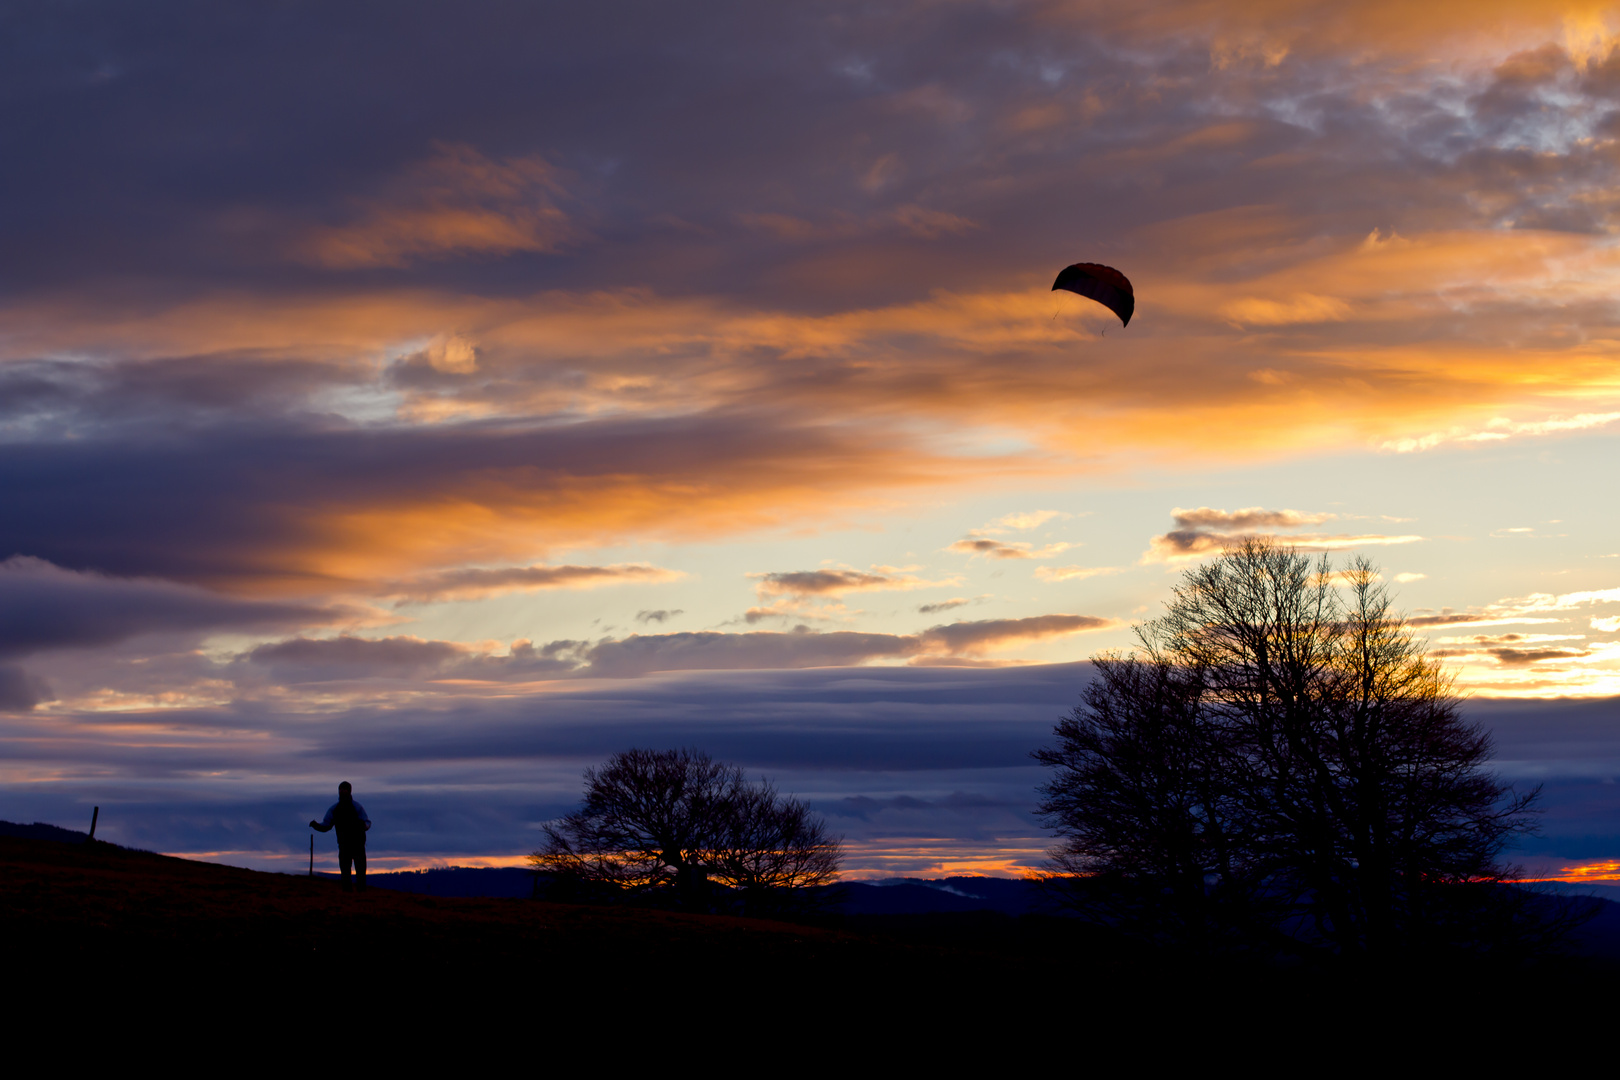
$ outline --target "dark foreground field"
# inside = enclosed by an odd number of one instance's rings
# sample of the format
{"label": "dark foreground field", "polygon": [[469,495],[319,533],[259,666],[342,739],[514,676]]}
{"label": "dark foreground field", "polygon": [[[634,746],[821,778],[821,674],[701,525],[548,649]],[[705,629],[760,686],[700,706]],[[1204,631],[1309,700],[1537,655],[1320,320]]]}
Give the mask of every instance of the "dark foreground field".
{"label": "dark foreground field", "polygon": [[442,898],[378,889],[350,895],[329,879],[263,873],[111,847],[0,836],[0,915],[8,940],[7,985],[59,1004],[69,1000],[126,1017],[228,1015],[248,1024],[330,1015],[334,998],[368,1023],[426,1023],[543,1015],[548,1025],[713,1021],[767,1038],[771,1025],[856,1024],[884,1030],[956,1030],[963,1022],[1036,1037],[1062,1030],[1105,1037],[1181,1038],[1258,1026],[1280,1041],[1308,1039],[1359,1017],[1377,1020],[1362,1036],[1376,1041],[1433,1031],[1450,1016],[1494,1014],[1517,1027],[1550,1007],[1567,1022],[1611,1011],[1611,972],[1576,960],[1507,971],[1476,963],[1377,973],[1194,963],[1122,947],[1071,921],[1037,916],[933,916],[898,922],[814,926],[514,899]]}
{"label": "dark foreground field", "polygon": [[[649,969],[681,974],[690,983],[736,968],[767,969],[784,979],[866,978],[879,973],[909,979],[971,967],[980,975],[1018,979],[1045,963],[1017,940],[1017,920],[998,918],[992,932],[971,917],[960,924],[961,947],[942,947],[937,931],[891,937],[829,927],[620,907],[593,907],[523,899],[443,898],[374,887],[362,893],[345,892],[333,878],[267,873],[174,858],[102,844],[78,844],[0,836],[0,918],[9,929],[14,957],[83,965],[139,963],[147,968],[302,975],[340,968],[364,971],[453,967],[525,970],[573,982],[641,980]],[[1043,929],[1042,948],[1052,935],[1084,930],[1064,922]]]}
{"label": "dark foreground field", "polygon": [[523,900],[434,898],[381,889],[349,894],[331,879],[267,873],[179,859],[104,845],[76,845],[0,837],[0,914],[9,928],[28,928],[22,946],[30,953],[88,960],[115,956],[161,962],[251,964],[272,969],[313,970],[341,963],[415,966],[448,962],[544,963],[551,970],[625,962],[650,950],[715,956],[752,955],[779,961],[824,962],[850,948],[846,936],[782,924],[628,909],[549,904]]}

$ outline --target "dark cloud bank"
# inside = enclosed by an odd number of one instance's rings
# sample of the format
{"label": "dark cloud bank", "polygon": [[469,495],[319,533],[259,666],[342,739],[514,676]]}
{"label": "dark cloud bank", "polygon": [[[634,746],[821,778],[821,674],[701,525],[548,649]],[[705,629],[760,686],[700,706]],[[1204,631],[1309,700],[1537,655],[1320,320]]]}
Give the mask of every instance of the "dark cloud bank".
{"label": "dark cloud bank", "polygon": [[[534,846],[534,824],[574,807],[582,768],[628,746],[697,746],[766,774],[809,799],[854,840],[890,844],[958,838],[962,852],[1040,848],[1043,835],[1032,814],[1043,773],[1027,755],[1050,741],[1052,725],[1076,703],[1088,674],[1085,663],[997,669],[882,668],[706,673],[577,684],[565,691],[530,696],[352,708],[314,715],[257,704],[114,715],[18,716],[0,719],[0,751],[8,760],[48,767],[60,778],[47,790],[31,783],[0,786],[0,818],[74,823],[97,803],[116,839],[169,850],[297,852],[305,842],[303,825],[340,778],[355,780],[379,824],[378,853],[454,855],[521,854]],[[1543,835],[1524,846],[1520,854],[1573,860],[1610,855],[1620,841],[1620,737],[1615,736],[1616,701],[1468,702],[1465,712],[1495,732],[1498,769],[1520,784],[1546,783]]]}

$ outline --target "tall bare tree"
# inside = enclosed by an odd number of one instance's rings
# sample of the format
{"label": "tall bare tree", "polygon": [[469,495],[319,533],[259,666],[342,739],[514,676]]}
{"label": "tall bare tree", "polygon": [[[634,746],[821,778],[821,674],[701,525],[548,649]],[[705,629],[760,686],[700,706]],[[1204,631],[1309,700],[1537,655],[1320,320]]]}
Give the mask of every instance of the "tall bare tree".
{"label": "tall bare tree", "polygon": [[[1269,542],[1255,539],[1184,575],[1162,617],[1139,628],[1140,657],[1104,659],[1080,709],[1057,729],[1059,745],[1036,756],[1057,771],[1040,810],[1065,839],[1054,852],[1059,869],[1125,880],[1176,899],[1159,906],[1231,920],[1265,915],[1273,929],[1287,926],[1343,954],[1382,954],[1449,930],[1458,899],[1507,895],[1486,887],[1510,876],[1498,859],[1510,838],[1531,830],[1536,791],[1519,794],[1489,773],[1490,736],[1463,719],[1448,676],[1423,651],[1386,595],[1373,564],[1357,558],[1344,571]],[[1093,778],[1140,774],[1143,758],[1191,795],[1158,804],[1176,828],[1134,829]],[[1100,848],[1099,838],[1124,830],[1160,860],[1125,860]],[[1177,743],[1154,733],[1171,730],[1194,733]]]}

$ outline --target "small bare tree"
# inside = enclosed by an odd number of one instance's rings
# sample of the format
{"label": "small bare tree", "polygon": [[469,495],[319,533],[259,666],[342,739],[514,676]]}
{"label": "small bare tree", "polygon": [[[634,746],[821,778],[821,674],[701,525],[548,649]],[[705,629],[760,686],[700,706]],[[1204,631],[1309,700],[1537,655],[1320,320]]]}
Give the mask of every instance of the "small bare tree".
{"label": "small bare tree", "polygon": [[709,910],[714,900],[711,882],[733,890],[751,914],[793,908],[792,897],[836,879],[842,841],[828,835],[821,820],[797,799],[781,797],[769,782],[748,783],[741,768],[715,761],[695,750],[652,751],[633,749],[614,755],[604,766],[585,770],[585,803],[579,811],[545,826],[546,845],[530,857],[531,865],[566,880],[633,894],[667,894],[688,910]]}

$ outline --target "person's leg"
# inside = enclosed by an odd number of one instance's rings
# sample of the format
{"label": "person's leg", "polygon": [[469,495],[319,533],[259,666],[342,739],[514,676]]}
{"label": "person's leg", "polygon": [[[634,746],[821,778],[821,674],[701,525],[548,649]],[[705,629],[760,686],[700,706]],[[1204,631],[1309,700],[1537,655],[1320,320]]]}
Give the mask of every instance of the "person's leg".
{"label": "person's leg", "polygon": [[365,848],[362,844],[354,850],[353,855],[357,881],[357,889],[362,890],[366,889],[366,859]]}
{"label": "person's leg", "polygon": [[[346,890],[351,887],[351,865],[353,858],[353,854],[349,848],[339,845],[339,853],[342,887]],[[363,874],[363,862],[361,874]]]}

